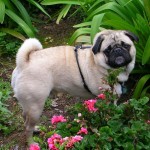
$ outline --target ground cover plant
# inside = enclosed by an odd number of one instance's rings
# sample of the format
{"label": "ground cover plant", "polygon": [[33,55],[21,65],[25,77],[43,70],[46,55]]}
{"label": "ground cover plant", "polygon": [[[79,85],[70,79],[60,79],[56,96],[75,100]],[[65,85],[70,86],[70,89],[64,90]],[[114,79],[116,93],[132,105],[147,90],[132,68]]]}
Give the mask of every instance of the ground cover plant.
{"label": "ground cover plant", "polygon": [[87,149],[91,150],[116,149],[121,149],[130,150],[134,149],[138,150],[143,149],[148,150],[150,147],[150,120],[148,120],[150,107],[147,104],[150,98],[144,97],[138,100],[134,99],[131,99],[125,102],[120,104],[117,106],[112,103],[113,101],[111,91],[107,91],[99,95],[94,99],[87,100],[82,103],[79,103],[72,107],[70,112],[72,117],[65,117],[61,115],[57,116],[56,115],[51,118],[51,124],[49,128],[45,128],[41,127],[42,132],[41,136],[35,137],[35,141],[37,141],[40,145],[34,144],[30,146],[30,150],[39,149],[44,149],[59,150],[68,149],[79,150],[77,149],[83,150]]}

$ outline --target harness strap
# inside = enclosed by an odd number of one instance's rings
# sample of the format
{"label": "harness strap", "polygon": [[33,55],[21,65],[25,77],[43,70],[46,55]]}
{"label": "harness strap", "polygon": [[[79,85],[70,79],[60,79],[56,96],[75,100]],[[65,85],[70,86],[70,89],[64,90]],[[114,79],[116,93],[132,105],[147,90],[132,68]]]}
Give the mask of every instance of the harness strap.
{"label": "harness strap", "polygon": [[88,46],[84,47],[77,45],[79,46],[75,46],[75,49],[74,49],[77,63],[79,70],[83,83],[84,87],[87,91],[93,95],[94,95],[90,90],[87,85],[86,83],[83,75],[79,64],[78,55],[78,51],[79,47],[81,49],[91,48],[91,46]]}

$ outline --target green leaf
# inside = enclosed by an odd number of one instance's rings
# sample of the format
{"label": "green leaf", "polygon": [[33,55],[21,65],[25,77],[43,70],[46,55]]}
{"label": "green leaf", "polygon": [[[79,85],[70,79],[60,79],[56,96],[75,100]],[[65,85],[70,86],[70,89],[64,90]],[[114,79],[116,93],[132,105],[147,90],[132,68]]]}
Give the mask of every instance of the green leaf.
{"label": "green leaf", "polygon": [[118,30],[128,30],[134,33],[136,33],[136,31],[133,25],[130,24],[122,19],[115,20],[113,19],[111,20],[107,20],[102,23],[102,25],[105,25],[110,26]]}
{"label": "green leaf", "polygon": [[92,43],[95,36],[98,31],[99,33],[99,27],[101,24],[103,18],[105,14],[103,13],[101,14],[95,15],[92,20],[91,29],[91,43]]}
{"label": "green leaf", "polygon": [[74,44],[72,43],[80,36],[84,34],[90,34],[91,29],[89,28],[81,28],[77,30],[76,30],[70,39],[68,43],[70,44]]}
{"label": "green leaf", "polygon": [[0,23],[2,24],[4,20],[5,14],[5,5],[3,1],[4,0],[0,0]]}
{"label": "green leaf", "polygon": [[56,23],[59,24],[59,23],[62,17],[63,19],[67,14],[70,9],[71,5],[69,4],[70,5],[65,5],[65,6],[59,14],[58,18],[57,19]]}
{"label": "green leaf", "polygon": [[147,104],[149,100],[149,98],[148,97],[144,97],[140,99],[139,102],[143,105]]}
{"label": "green leaf", "polygon": [[107,122],[109,123],[108,124],[114,132],[118,131],[118,129],[119,131],[122,125],[122,122],[119,120],[111,120]]}
{"label": "green leaf", "polygon": [[150,1],[148,0],[143,0],[146,13],[149,19],[150,22]]}
{"label": "green leaf", "polygon": [[142,59],[142,65],[144,65],[149,61],[150,57],[150,35],[148,39],[149,40],[147,40],[143,54]]}
{"label": "green leaf", "polygon": [[6,8],[11,9],[9,10],[15,11],[15,7],[13,5],[10,1],[11,0],[1,0],[5,3],[6,7]]}
{"label": "green leaf", "polygon": [[135,89],[133,96],[133,97],[137,99],[138,98],[139,98],[143,88],[146,83],[150,78],[150,74],[143,76],[138,82]]}
{"label": "green leaf", "polygon": [[80,36],[76,39],[77,44],[78,43],[82,43],[91,44],[91,37],[90,36],[86,36],[82,35]]}
{"label": "green leaf", "polygon": [[35,1],[33,0],[28,0],[29,2],[35,6],[45,14],[50,17],[50,15],[44,10],[42,6]]}
{"label": "green leaf", "polygon": [[71,4],[80,5],[84,5],[85,3],[85,1],[83,0],[78,1],[80,0],[44,0],[40,3],[43,5],[49,5],[62,4]]}
{"label": "green leaf", "polygon": [[23,35],[16,31],[8,28],[0,28],[0,31],[4,32],[9,34],[22,40],[23,41],[26,39]]}
{"label": "green leaf", "polygon": [[135,131],[140,131],[143,127],[143,123],[140,121],[134,121],[132,124],[131,129]]}
{"label": "green leaf", "polygon": [[35,37],[34,33],[30,27],[18,16],[13,12],[10,10],[6,9],[6,11],[5,11],[7,15],[19,25],[29,37]]}
{"label": "green leaf", "polygon": [[23,17],[23,19],[28,25],[32,30],[33,31],[35,31],[35,29],[32,24],[30,17],[28,13],[24,7],[20,2],[21,1],[16,0],[12,0],[12,1],[16,7],[17,7],[20,12],[22,17]]}
{"label": "green leaf", "polygon": [[147,96],[148,92],[149,88],[150,90],[150,85],[146,87],[146,89],[145,87],[141,93],[141,97]]}
{"label": "green leaf", "polygon": [[91,26],[91,21],[87,22],[85,22],[72,26],[75,28],[83,27],[90,26]]}

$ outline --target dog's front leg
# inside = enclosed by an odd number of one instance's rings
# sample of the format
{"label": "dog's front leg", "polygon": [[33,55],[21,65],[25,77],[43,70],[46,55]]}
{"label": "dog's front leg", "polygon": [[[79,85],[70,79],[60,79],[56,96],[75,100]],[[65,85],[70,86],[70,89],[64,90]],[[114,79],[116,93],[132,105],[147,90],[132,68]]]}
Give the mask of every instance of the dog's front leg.
{"label": "dog's front leg", "polygon": [[121,72],[117,77],[119,82],[126,82],[128,79],[129,75],[134,68],[135,64],[135,60],[134,60],[126,67],[125,71]]}

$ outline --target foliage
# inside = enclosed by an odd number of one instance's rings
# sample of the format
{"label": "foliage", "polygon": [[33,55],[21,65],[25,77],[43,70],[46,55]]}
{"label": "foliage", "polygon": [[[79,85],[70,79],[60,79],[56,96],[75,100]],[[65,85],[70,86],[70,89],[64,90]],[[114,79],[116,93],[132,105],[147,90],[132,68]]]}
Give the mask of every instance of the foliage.
{"label": "foliage", "polygon": [[[11,27],[9,26],[13,26],[12,23],[15,22],[24,32],[29,37],[35,37],[36,30],[34,26],[33,27],[32,22],[27,10],[21,1],[17,0],[10,0],[12,1],[6,0],[0,0],[0,7],[1,11],[0,16],[0,23],[3,24],[3,28],[2,26],[0,29],[1,32],[5,32],[14,36],[22,40],[25,40],[25,37],[19,32],[15,29],[15,30]],[[28,4],[32,4],[33,5],[37,8],[39,9],[44,13],[49,16],[46,12],[36,1],[32,0],[27,0],[28,2]],[[16,28],[16,25],[15,26]]]}
{"label": "foliage", "polygon": [[[136,73],[143,73],[143,72],[149,76],[150,54],[149,49],[150,51],[150,24],[149,26],[150,18],[150,1],[148,0],[114,0],[116,1],[108,0],[87,0],[89,1],[81,0],[54,0],[56,1],[50,0],[43,0],[42,3],[44,5],[65,4],[64,8],[59,14],[58,21],[63,17],[65,17],[69,10],[69,9],[65,9],[65,7],[67,7],[71,8],[72,4],[77,6],[77,10],[75,13],[81,10],[84,17],[83,22],[73,27],[78,28],[74,33],[70,39],[69,44],[71,44],[76,40],[77,42],[88,43],[92,43],[94,37],[96,33],[105,28],[108,28],[120,30],[128,30],[132,32],[138,36],[140,40],[136,45],[137,50],[136,61],[136,65],[137,63],[135,70]],[[134,93],[134,97],[137,98],[141,96],[143,96],[143,92],[149,96],[149,94],[147,94],[149,90],[149,86],[146,86],[146,83],[144,79],[148,77],[145,74],[138,83]],[[138,89],[140,88],[138,87],[144,87],[142,88]],[[65,12],[64,9],[66,10]]]}
{"label": "foliage", "polygon": [[12,114],[11,113],[7,108],[7,105],[4,104],[8,98],[9,98],[11,93],[10,84],[9,82],[5,82],[1,80],[0,81],[0,131],[1,131],[5,134],[7,134],[11,132],[11,130],[9,126],[8,125],[9,121],[8,121]]}
{"label": "foliage", "polygon": [[[96,98],[97,101],[94,106],[97,110],[92,112],[86,107],[84,101],[84,104],[80,103],[76,104],[70,111],[70,116],[74,115],[75,119],[68,118],[66,122],[61,122],[54,124],[48,129],[43,128],[42,133],[42,137],[37,137],[33,138],[40,144],[41,149],[49,149],[45,141],[41,140],[44,138],[45,140],[50,137],[57,134],[63,138],[61,140],[72,137],[78,134],[84,138],[79,142],[74,143],[74,147],[69,148],[74,150],[78,149],[83,150],[88,149],[92,150],[99,149],[99,150],[104,149],[110,149],[108,150],[115,149],[143,149],[148,150],[150,146],[150,130],[149,109],[148,102],[149,100],[146,96],[138,100],[134,99],[130,99],[130,100],[117,106],[112,103],[113,101],[110,100],[111,94],[109,96],[108,91],[105,99]],[[61,150],[65,149],[69,140],[64,142],[62,145],[57,138],[54,143],[57,148]],[[83,132],[79,132],[81,128],[87,129],[87,133]]]}
{"label": "foliage", "polygon": [[16,53],[20,45],[20,41],[17,40],[11,37],[8,37],[6,33],[0,32],[0,56],[5,56],[3,55],[8,56],[14,56]]}

